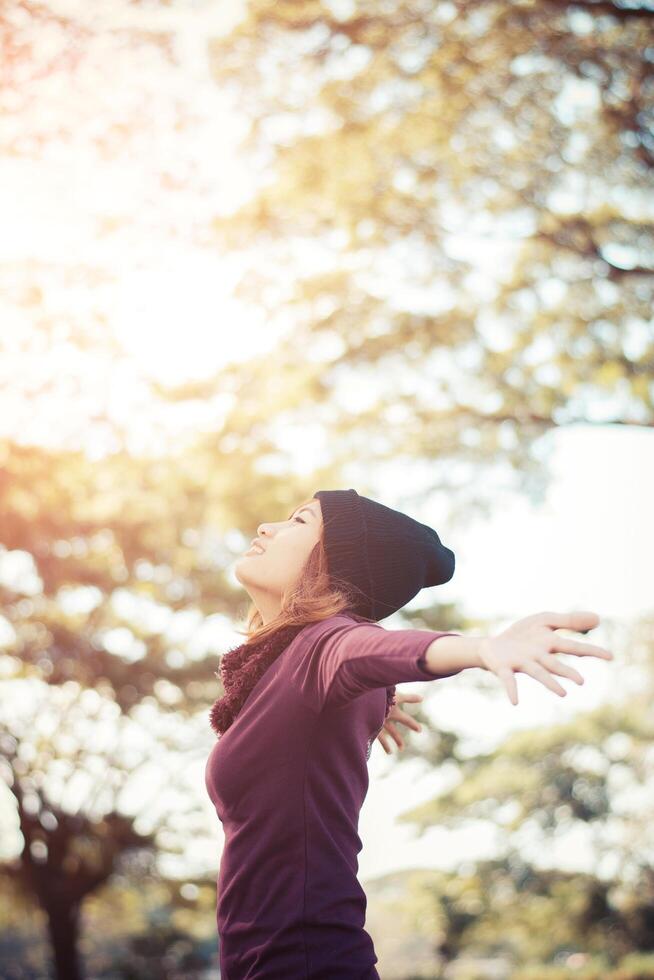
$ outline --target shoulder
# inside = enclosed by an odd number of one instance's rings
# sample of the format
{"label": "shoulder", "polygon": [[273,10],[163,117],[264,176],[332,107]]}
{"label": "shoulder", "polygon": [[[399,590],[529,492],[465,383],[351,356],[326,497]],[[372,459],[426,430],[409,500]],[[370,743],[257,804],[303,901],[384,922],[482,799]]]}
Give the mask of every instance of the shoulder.
{"label": "shoulder", "polygon": [[340,634],[348,634],[366,626],[384,630],[380,624],[348,611],[331,615],[319,621],[308,624],[300,631],[293,641],[294,646],[308,653],[316,653],[323,650],[326,643]]}
{"label": "shoulder", "polygon": [[335,635],[341,633],[346,633],[369,621],[348,611],[334,614],[317,621],[311,622],[305,625],[290,642],[289,647],[293,647],[295,656],[300,650],[313,651],[322,647],[324,642]]}
{"label": "shoulder", "polygon": [[325,636],[330,635],[332,632],[353,627],[357,623],[349,613],[336,613],[318,621],[307,624],[299,633],[297,639],[307,641],[313,641]]}
{"label": "shoulder", "polygon": [[313,637],[336,630],[351,629],[361,625],[371,626],[383,629],[380,624],[352,612],[340,612],[327,617],[317,622],[310,623],[301,631],[300,636],[309,635]]}

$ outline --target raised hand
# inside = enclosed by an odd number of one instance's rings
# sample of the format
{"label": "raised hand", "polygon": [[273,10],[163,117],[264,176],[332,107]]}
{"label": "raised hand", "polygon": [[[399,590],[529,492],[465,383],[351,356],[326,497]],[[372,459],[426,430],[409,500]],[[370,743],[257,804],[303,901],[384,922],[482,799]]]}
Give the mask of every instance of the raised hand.
{"label": "raised hand", "polygon": [[412,716],[399,707],[400,703],[407,702],[419,702],[423,700],[422,695],[415,693],[406,693],[396,690],[396,702],[391,708],[381,731],[377,737],[387,754],[393,754],[388,744],[388,734],[392,737],[398,746],[400,752],[404,747],[404,742],[402,736],[397,729],[394,723],[398,722],[416,731],[421,731],[422,727]]}
{"label": "raised hand", "polygon": [[522,672],[530,675],[561,697],[568,693],[551,675],[557,675],[568,678],[582,685],[585,680],[575,669],[560,661],[554,654],[566,653],[578,656],[592,656],[607,660],[614,659],[612,652],[605,648],[566,637],[556,633],[556,629],[566,629],[585,633],[599,625],[600,619],[596,613],[589,611],[575,611],[568,613],[559,613],[547,611],[528,616],[516,622],[496,636],[483,638],[480,642],[479,655],[483,667],[496,674],[505,686],[512,704],[518,704],[518,697],[515,673]]}

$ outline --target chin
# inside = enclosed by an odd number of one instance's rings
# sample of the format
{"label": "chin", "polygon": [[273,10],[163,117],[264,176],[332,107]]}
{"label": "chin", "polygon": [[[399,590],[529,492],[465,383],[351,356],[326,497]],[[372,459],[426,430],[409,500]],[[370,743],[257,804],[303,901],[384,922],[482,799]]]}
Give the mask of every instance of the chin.
{"label": "chin", "polygon": [[244,575],[243,572],[247,567],[248,559],[252,556],[242,555],[234,562],[233,568],[234,574],[238,581],[244,584],[249,578],[246,571]]}

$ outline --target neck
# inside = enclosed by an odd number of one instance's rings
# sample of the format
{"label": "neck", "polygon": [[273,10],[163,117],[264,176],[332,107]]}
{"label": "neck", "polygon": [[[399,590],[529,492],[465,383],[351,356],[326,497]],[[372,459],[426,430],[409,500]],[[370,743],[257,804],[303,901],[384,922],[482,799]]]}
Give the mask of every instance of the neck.
{"label": "neck", "polygon": [[251,591],[251,595],[254,603],[258,611],[262,616],[263,624],[266,625],[277,617],[281,611],[281,599],[279,596],[265,592],[259,592]]}

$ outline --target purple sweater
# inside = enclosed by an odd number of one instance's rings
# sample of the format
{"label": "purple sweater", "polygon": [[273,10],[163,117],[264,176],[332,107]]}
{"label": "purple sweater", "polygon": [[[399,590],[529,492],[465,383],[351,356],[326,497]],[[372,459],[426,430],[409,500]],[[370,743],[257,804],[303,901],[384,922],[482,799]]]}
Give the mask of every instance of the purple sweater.
{"label": "purple sweater", "polygon": [[206,786],[226,835],[217,884],[221,980],[379,980],[372,937],[365,931],[366,896],[356,877],[362,841],[358,835],[359,813],[369,785],[367,762],[370,747],[385,722],[386,687],[400,682],[437,679],[424,665],[424,655],[431,641],[441,636],[461,634],[412,629],[392,631],[341,612],[302,629],[256,683],[229,729],[218,739],[206,762]]}

